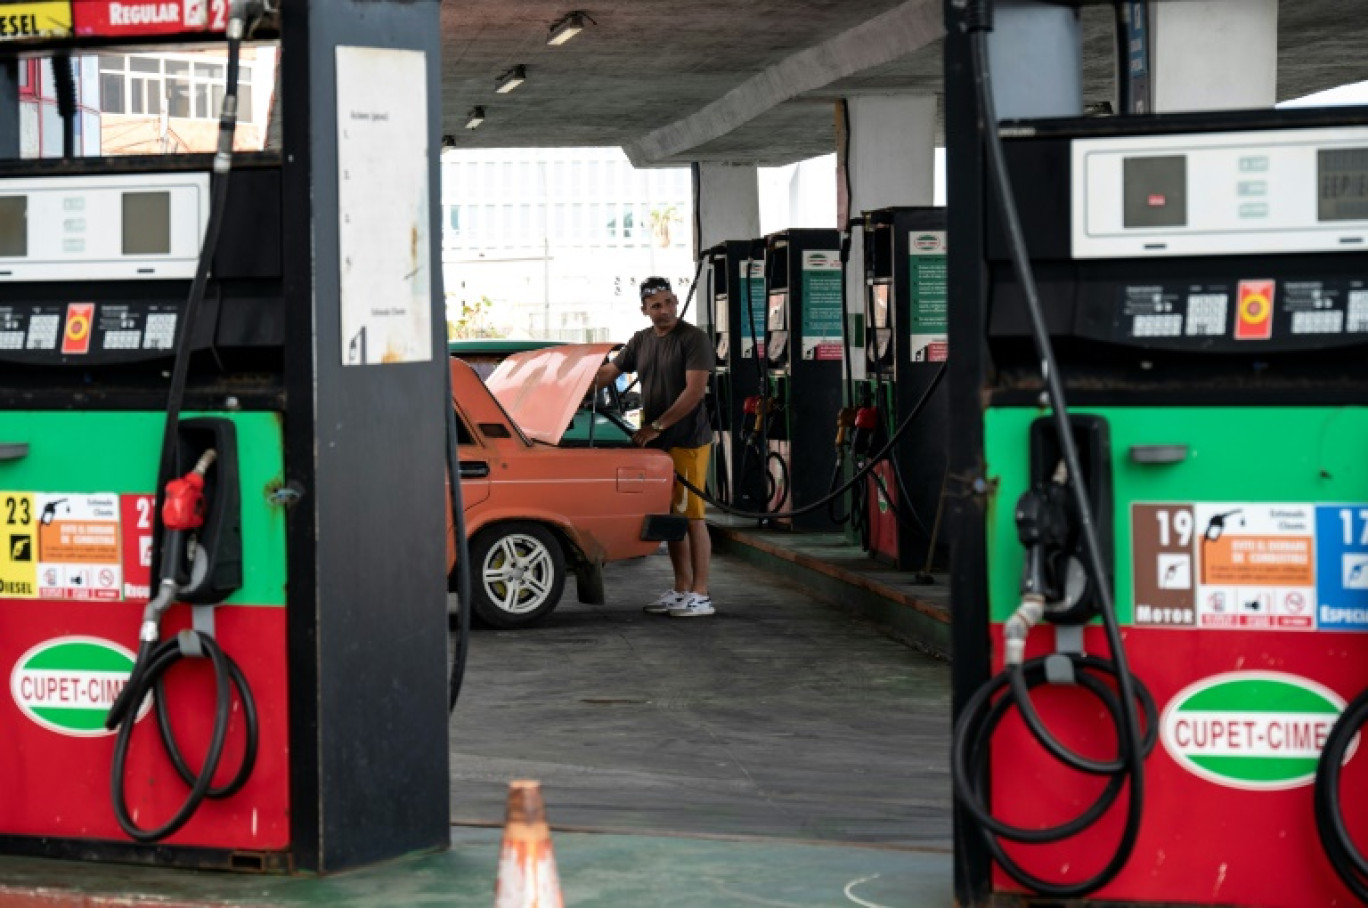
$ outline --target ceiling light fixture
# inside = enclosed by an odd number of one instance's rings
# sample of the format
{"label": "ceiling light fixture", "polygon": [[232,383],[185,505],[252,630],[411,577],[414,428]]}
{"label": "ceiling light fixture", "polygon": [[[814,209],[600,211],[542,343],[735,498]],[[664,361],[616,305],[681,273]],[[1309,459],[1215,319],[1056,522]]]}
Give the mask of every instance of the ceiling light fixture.
{"label": "ceiling light fixture", "polygon": [[517,65],[499,77],[496,81],[496,93],[505,94],[511,92],[526,81],[526,73],[524,65]]}
{"label": "ceiling light fixture", "polygon": [[474,129],[480,126],[485,120],[485,108],[482,106],[475,106],[470,109],[465,127],[468,129]]}
{"label": "ceiling light fixture", "polygon": [[547,42],[548,45],[557,46],[564,44],[585,28],[586,20],[591,21],[582,11],[572,11],[557,22],[551,27]]}

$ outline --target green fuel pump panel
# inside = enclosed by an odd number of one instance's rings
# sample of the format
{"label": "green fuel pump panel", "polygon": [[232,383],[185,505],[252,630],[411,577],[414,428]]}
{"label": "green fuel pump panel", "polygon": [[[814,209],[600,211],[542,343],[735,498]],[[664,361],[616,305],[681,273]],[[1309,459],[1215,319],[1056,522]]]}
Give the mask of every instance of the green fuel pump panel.
{"label": "green fuel pump panel", "polygon": [[[964,905],[1032,897],[1132,904],[1307,906],[1351,904],[1360,891],[1337,857],[1323,798],[1326,749],[1348,704],[1368,688],[1368,260],[1368,111],[1352,109],[1013,121],[981,132],[982,58],[947,3],[947,132],[951,141],[950,358],[957,894]],[[1337,754],[1331,798],[1349,842],[1368,843],[1368,762],[1351,746]],[[1066,455],[1044,370],[1063,388],[1076,464],[1066,470]],[[1075,491],[1085,485],[1101,572],[1094,571]],[[1001,172],[1021,220],[1017,230],[994,198]],[[1131,686],[1139,733],[1132,737],[1118,685],[1123,675]],[[1032,325],[1036,313],[1048,336],[1048,356]],[[1098,622],[1108,589],[1115,607]]]}
{"label": "green fuel pump panel", "polygon": [[[0,776],[0,853],[258,872],[331,872],[449,845],[446,562],[443,503],[444,413],[448,408],[437,194],[440,108],[439,0],[279,0],[250,40],[277,41],[279,135],[261,152],[32,160],[0,141],[0,566]],[[52,3],[54,32],[0,43],[0,61],[126,45],[220,47],[247,4],[209,3],[203,23],[125,23],[105,0]],[[0,135],[17,119],[17,98],[0,96]],[[169,576],[165,566],[184,564],[186,578]]]}

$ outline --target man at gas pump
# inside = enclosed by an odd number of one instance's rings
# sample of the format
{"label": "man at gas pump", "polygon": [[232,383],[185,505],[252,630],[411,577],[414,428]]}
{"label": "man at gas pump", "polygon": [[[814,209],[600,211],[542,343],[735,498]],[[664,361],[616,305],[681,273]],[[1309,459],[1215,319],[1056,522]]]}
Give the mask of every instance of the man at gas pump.
{"label": "man at gas pump", "polygon": [[[676,473],[696,489],[705,486],[712,434],[704,403],[708,378],[715,365],[715,353],[705,332],[679,318],[677,299],[667,278],[649,277],[640,286],[641,312],[651,320],[651,326],[635,333],[613,361],[600,367],[595,384],[597,388],[609,384],[626,371],[639,373],[642,389],[642,426],[633,436],[634,444],[665,449],[673,459]],[[708,589],[711,547],[704,516],[704,500],[676,482],[673,510],[688,519],[688,532],[683,540],[668,543],[674,578],[673,587],[644,609],[649,613],[681,617],[707,616],[715,613]]]}

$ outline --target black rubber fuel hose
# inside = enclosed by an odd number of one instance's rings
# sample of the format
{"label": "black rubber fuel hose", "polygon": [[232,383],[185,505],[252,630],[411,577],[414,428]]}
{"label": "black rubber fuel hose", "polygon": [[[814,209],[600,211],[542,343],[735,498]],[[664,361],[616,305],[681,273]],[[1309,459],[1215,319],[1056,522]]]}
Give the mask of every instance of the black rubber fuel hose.
{"label": "black rubber fuel hose", "polygon": [[[123,831],[136,841],[147,843],[155,842],[174,834],[190,819],[205,799],[233,794],[251,773],[256,753],[256,713],[245,680],[211,636],[190,630],[214,669],[216,688],[215,721],[204,763],[198,775],[192,775],[177,749],[168,750],[179,773],[192,786],[186,798],[170,819],[160,826],[149,828],[139,827],[129,811],[125,789],[126,759],[140,704],[156,687],[160,721],[164,698],[159,695],[163,675],[187,655],[179,638],[167,639],[152,649],[143,670],[129,679],[131,709],[119,724],[115,744],[111,777],[111,796],[116,819]],[[231,686],[237,686],[244,706],[244,721],[248,730],[248,744],[244,751],[244,759],[234,779],[217,790],[211,785],[223,753],[231,711]],[[164,725],[158,721],[164,742],[169,735],[169,718]]]}
{"label": "black rubber fuel hose", "polygon": [[[932,381],[885,445],[845,483],[813,502],[790,511],[752,512],[735,508],[718,501],[677,473],[675,481],[724,513],[746,519],[759,519],[790,518],[814,512],[825,507],[865,479],[879,462],[886,458],[900,437],[907,431],[921,411],[945,374],[945,364],[941,363]],[[771,451],[770,456],[778,458],[782,466],[783,460]],[[784,480],[787,487],[787,473]]]}
{"label": "black rubber fuel hose", "polygon": [[1336,874],[1361,902],[1368,904],[1368,860],[1353,841],[1346,826],[1341,801],[1341,770],[1350,747],[1368,720],[1368,689],[1355,698],[1338,718],[1329,735],[1318,762],[1313,792],[1314,810],[1317,829],[1323,848]]}
{"label": "black rubber fuel hose", "polygon": [[[170,835],[184,825],[210,791],[231,716],[229,684],[240,683],[252,759],[243,762],[250,775],[258,732],[255,708],[244,708],[252,699],[244,676],[227,668],[229,661],[209,635],[197,633],[202,642],[201,650],[213,661],[217,684],[217,704],[209,752],[202,773],[194,779],[189,797],[168,822],[154,829],[140,829],[129,815],[124,790],[125,756],[139,707],[147,691],[160,683],[160,676],[184,654],[177,640],[157,644],[142,640],[127,686],[105,720],[108,727],[118,726],[115,755],[111,770],[111,788],[115,815],[125,832],[137,841],[152,842]],[[209,218],[196,270],[181,318],[180,334],[176,341],[155,489],[153,538],[166,539],[168,534],[162,520],[166,483],[177,471],[178,432],[196,326],[223,225],[237,117],[240,53],[249,5],[260,11],[260,5],[237,1],[232,4],[227,35],[226,90],[220,115],[217,150],[213,160]],[[182,778],[189,772],[176,749],[171,758]],[[169,721],[159,725],[164,741],[169,735]],[[166,698],[157,696],[159,709]],[[236,779],[224,788],[234,787]]]}
{"label": "black rubber fuel hose", "polygon": [[[1089,894],[1114,879],[1128,861],[1138,836],[1144,801],[1144,761],[1148,751],[1145,743],[1155,732],[1153,717],[1147,712],[1147,734],[1142,739],[1138,703],[1143,704],[1148,696],[1129,668],[1112,597],[1110,585],[1067,408],[1060,371],[1047,328],[1015,202],[998,127],[989,64],[988,33],[992,28],[991,0],[969,0],[966,17],[990,183],[1000,211],[1014,271],[1024,294],[1037,356],[1040,361],[1086,554],[1086,565],[1100,604],[1099,611],[1111,656],[1106,672],[1114,678],[1120,696],[1108,711],[1116,728],[1118,758],[1106,765],[1115,767],[1112,780],[1119,790],[1121,778],[1128,782],[1126,817],[1120,840],[1110,858],[1096,874],[1074,883],[1049,882],[1030,873],[1008,857],[996,839],[1003,827],[990,817],[977,793],[985,782],[986,757],[979,757],[966,767],[967,739],[982,735],[970,709],[963,711],[954,731],[956,798],[977,821],[986,846],[1004,871],[1021,885],[1052,898],[1073,898]],[[1029,703],[1030,683],[1023,666],[992,679],[972,700],[971,704],[1006,684],[1016,689],[999,702],[1018,707],[1033,735],[1054,752],[1070,753],[1067,765],[1080,766],[1088,761],[1062,748],[1039,720]],[[1092,823],[1075,821],[1055,829],[1063,837],[1079,834]],[[1106,808],[1084,813],[1083,818],[1098,819]],[[987,746],[976,743],[976,752]]]}

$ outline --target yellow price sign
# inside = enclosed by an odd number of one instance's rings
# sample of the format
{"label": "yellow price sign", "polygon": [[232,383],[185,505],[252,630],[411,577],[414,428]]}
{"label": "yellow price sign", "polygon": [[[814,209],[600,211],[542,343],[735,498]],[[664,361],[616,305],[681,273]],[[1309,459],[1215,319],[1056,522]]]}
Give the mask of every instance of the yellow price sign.
{"label": "yellow price sign", "polygon": [[24,492],[0,492],[0,598],[37,598],[38,541],[35,514],[35,495]]}
{"label": "yellow price sign", "polygon": [[73,20],[71,3],[52,0],[41,0],[41,2],[0,2],[0,41],[32,41],[46,38],[67,37],[73,34]]}

